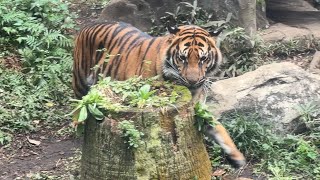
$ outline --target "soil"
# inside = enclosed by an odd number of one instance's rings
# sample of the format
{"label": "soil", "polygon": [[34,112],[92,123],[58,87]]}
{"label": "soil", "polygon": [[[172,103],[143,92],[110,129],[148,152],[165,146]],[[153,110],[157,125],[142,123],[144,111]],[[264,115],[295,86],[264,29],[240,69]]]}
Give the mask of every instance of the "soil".
{"label": "soil", "polygon": [[[0,150],[0,179],[6,180],[23,178],[24,179],[28,179],[31,175],[42,172],[46,172],[49,174],[53,173],[55,175],[63,175],[68,173],[65,168],[62,162],[75,155],[75,152],[79,149],[81,144],[81,140],[73,137],[58,137],[52,136],[52,137],[36,133],[34,134],[21,134],[16,136],[12,142],[9,147],[2,147]],[[49,131],[48,133],[53,133]],[[36,144],[41,143],[38,145]]]}
{"label": "soil", "polygon": [[[76,177],[78,173],[77,170],[70,171],[66,162],[72,157],[77,156],[77,150],[80,149],[82,140],[74,137],[68,134],[57,136],[55,132],[57,130],[48,129],[40,132],[16,135],[14,139],[9,147],[0,147],[0,179],[6,180],[17,179],[31,179],[32,174],[36,174],[40,172],[66,178],[57,178],[60,179],[72,179],[69,177],[67,178],[64,176],[68,174]],[[274,23],[271,27],[266,30],[261,31],[263,38],[267,41],[278,41],[287,40],[291,38],[302,37],[309,35],[320,38],[320,23],[307,23],[293,24],[290,20],[290,23],[283,22],[279,23]],[[97,18],[102,9],[99,6],[95,7],[82,3],[77,4],[73,3],[71,9],[79,14],[79,18],[77,20],[78,25],[81,26]],[[240,176],[255,179],[266,179],[262,177],[254,177],[252,167],[250,163],[245,169],[237,171],[234,173],[222,173],[217,177],[223,177],[223,179],[234,179]],[[289,58],[288,61],[292,61],[301,65],[302,67],[307,68],[312,58],[312,53],[305,56],[304,55]],[[6,65],[20,68],[19,62],[15,57],[6,59],[5,63]],[[65,128],[65,125],[59,128]],[[74,163],[79,164],[79,162]]]}

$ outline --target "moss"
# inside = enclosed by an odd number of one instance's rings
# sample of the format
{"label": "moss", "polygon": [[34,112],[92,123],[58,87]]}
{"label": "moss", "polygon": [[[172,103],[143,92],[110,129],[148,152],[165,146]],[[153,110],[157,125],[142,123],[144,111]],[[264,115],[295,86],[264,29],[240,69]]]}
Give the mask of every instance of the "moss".
{"label": "moss", "polygon": [[153,125],[150,129],[150,134],[149,141],[147,143],[147,151],[151,152],[153,151],[157,151],[157,150],[161,145],[161,141],[159,137],[159,135],[161,132],[161,127],[158,125]]}
{"label": "moss", "polygon": [[188,88],[184,86],[181,86],[175,85],[173,91],[174,92],[178,92],[182,95],[181,96],[178,100],[179,105],[180,104],[184,104],[191,101],[192,99],[192,95]]}
{"label": "moss", "polygon": [[155,160],[159,159],[160,157],[158,153],[161,146],[161,141],[159,135],[161,131],[161,127],[157,124],[153,124],[150,128],[151,129],[148,128],[149,133],[145,140],[144,138],[145,144],[145,146],[142,146],[137,149],[134,154],[135,154],[135,160],[136,158],[135,165],[136,171],[138,179],[144,179],[148,180],[157,177],[157,165]]}

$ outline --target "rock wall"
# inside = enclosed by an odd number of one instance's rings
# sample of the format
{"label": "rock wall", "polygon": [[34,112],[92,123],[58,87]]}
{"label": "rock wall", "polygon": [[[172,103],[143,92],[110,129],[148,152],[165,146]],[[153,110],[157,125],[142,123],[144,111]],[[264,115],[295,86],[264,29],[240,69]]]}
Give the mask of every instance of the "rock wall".
{"label": "rock wall", "polygon": [[[150,30],[153,20],[156,25],[160,23],[159,19],[165,15],[166,15],[166,12],[174,12],[180,4],[178,3],[184,2],[188,2],[193,3],[193,0],[111,0],[109,4],[105,8],[100,15],[99,20],[123,21],[131,24],[135,26],[144,31]],[[198,0],[198,6],[204,9],[208,12],[213,14],[213,20],[225,20],[230,11],[233,15],[231,22],[241,27],[242,23],[239,19],[239,8],[240,10],[239,2],[240,0]],[[258,28],[263,28],[267,26],[268,22],[266,18],[265,7],[264,1],[261,1],[261,3],[257,3],[257,24]]]}

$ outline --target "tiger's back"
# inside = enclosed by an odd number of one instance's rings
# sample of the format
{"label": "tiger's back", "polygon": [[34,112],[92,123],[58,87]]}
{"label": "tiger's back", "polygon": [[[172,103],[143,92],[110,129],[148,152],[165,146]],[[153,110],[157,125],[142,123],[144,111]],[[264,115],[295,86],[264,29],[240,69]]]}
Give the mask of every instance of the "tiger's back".
{"label": "tiger's back", "polygon": [[109,76],[113,79],[124,80],[134,76],[152,77],[161,74],[161,70],[162,66],[160,53],[165,50],[162,48],[166,41],[166,37],[152,37],[147,34],[128,24],[119,22],[121,23],[103,23],[86,26],[80,32],[75,41],[73,74],[73,88],[76,95],[79,98],[86,94],[89,90],[90,86],[96,83],[99,74],[103,74],[104,77]]}

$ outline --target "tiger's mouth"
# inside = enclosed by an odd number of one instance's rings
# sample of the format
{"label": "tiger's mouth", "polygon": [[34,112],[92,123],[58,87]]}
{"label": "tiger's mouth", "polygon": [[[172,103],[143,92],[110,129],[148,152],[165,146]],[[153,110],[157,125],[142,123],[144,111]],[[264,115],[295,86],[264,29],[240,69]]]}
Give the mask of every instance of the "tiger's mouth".
{"label": "tiger's mouth", "polygon": [[164,80],[168,80],[177,84],[180,85],[184,86],[191,90],[192,89],[197,89],[201,87],[205,83],[206,79],[206,77],[205,76],[199,79],[200,80],[196,80],[193,78],[188,78],[181,75],[181,73],[176,66],[170,63],[171,62],[167,60],[164,65],[163,71],[163,75]]}
{"label": "tiger's mouth", "polygon": [[204,76],[203,78],[196,82],[188,82],[188,84],[184,84],[184,86],[188,87],[190,89],[197,89],[201,87],[202,87],[202,86],[206,80],[206,79]]}
{"label": "tiger's mouth", "polygon": [[163,76],[165,80],[171,81],[172,82],[178,85],[184,86],[191,90],[195,90],[202,87],[204,84],[206,80],[206,78],[205,77],[200,80],[196,82],[190,82],[185,78],[181,76],[175,77],[173,77]]}

